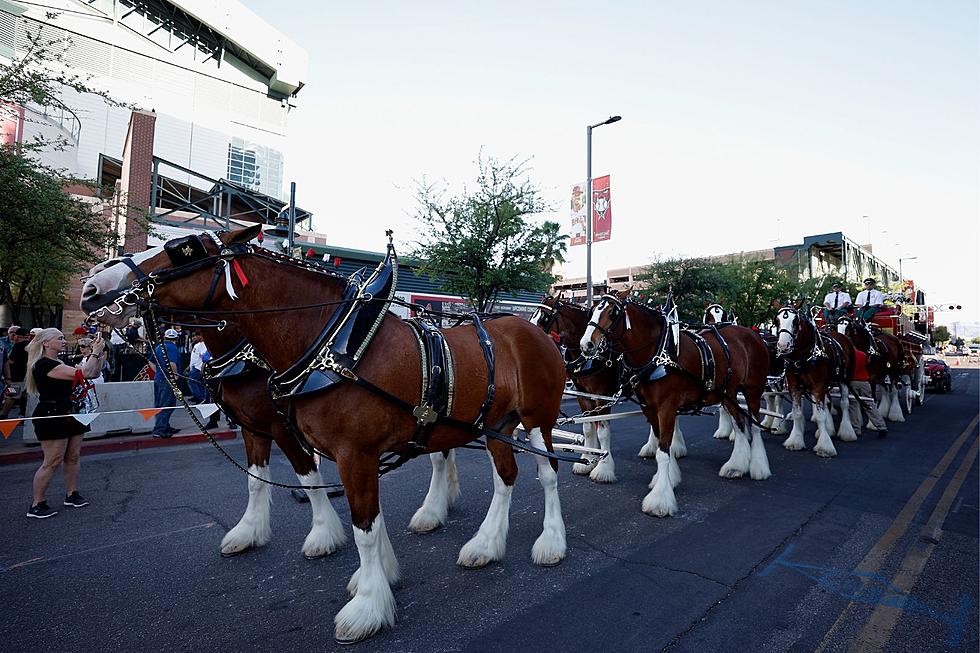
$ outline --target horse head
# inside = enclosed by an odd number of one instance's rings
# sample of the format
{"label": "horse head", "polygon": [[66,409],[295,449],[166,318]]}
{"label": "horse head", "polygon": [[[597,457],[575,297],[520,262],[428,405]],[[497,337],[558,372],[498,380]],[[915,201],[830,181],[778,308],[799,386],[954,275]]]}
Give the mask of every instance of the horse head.
{"label": "horse head", "polygon": [[582,352],[589,356],[596,356],[609,347],[612,341],[619,341],[630,328],[627,306],[633,303],[626,292],[603,294],[592,309],[591,315],[580,341],[580,345]]}
{"label": "horse head", "polygon": [[794,351],[797,347],[797,342],[801,335],[806,318],[802,316],[798,308],[790,306],[783,306],[776,312],[774,320],[777,339],[776,348],[779,355],[785,355]]}
{"label": "horse head", "polygon": [[[234,256],[247,252],[248,242],[257,236],[261,229],[260,224],[235,231],[187,236],[170,240],[165,244],[134,255],[110,259],[92,268],[82,290],[80,308],[106,325],[119,328],[125,325],[130,317],[137,315],[151,299],[156,303],[172,307],[204,307],[211,303],[220,288],[235,298],[231,281]],[[215,281],[211,285],[191,282],[195,277],[212,273]],[[241,284],[245,284],[240,268],[236,268],[236,276]],[[226,283],[219,284],[222,271],[226,277]]]}
{"label": "horse head", "polygon": [[707,306],[704,313],[703,320],[702,320],[704,324],[712,324],[724,322],[726,317],[724,307],[717,303],[714,303]]}

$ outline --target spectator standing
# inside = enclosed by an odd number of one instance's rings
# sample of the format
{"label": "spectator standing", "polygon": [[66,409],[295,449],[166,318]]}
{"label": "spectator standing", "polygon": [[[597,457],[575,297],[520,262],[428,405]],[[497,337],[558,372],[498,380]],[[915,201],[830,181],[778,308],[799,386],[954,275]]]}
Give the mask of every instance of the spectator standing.
{"label": "spectator standing", "polygon": [[22,329],[18,328],[13,337],[15,341],[10,354],[9,371],[9,387],[13,390],[9,390],[4,399],[3,407],[0,411],[0,418],[6,418],[16,404],[22,416],[26,413],[26,395],[24,391],[24,386],[28,360],[27,347],[31,337],[24,333]]}
{"label": "spectator standing", "polygon": [[179,353],[176,344],[178,333],[173,328],[165,330],[164,341],[154,349],[151,362],[154,372],[154,407],[159,408],[165,408],[156,415],[152,435],[157,438],[168,438],[181,429],[170,427],[170,420],[176,404],[176,397],[167,378],[168,373],[171,379],[176,379],[178,372]]}
{"label": "spectator standing", "polygon": [[189,384],[192,396],[195,403],[203,403],[207,401],[208,395],[206,387],[204,383],[204,375],[203,368],[205,360],[205,355],[209,353],[207,347],[203,340],[203,336],[199,333],[194,333],[192,337],[192,344],[190,355],[190,362],[188,370],[188,375],[190,380]]}
{"label": "spectator standing", "polygon": [[93,378],[100,373],[105,354],[105,343],[98,336],[93,343],[93,354],[86,364],[72,367],[61,362],[57,357],[65,346],[65,338],[61,331],[52,328],[41,330],[27,347],[29,374],[25,379],[26,392],[38,396],[39,401],[32,417],[43,418],[34,422],[35,432],[44,453],[44,460],[33,478],[33,501],[26,517],[44,519],[58,513],[49,507],[45,498],[47,487],[56,470],[63,465],[63,476],[66,493],[63,505],[71,507],[83,507],[89,504],[78,492],[80,465],[79,457],[83,434],[90,429],[70,416],[72,407],[71,396],[73,382],[79,372],[87,378]]}
{"label": "spectator standing", "polygon": [[[96,356],[94,349],[94,340],[90,337],[85,337],[80,339],[78,343],[80,356],[79,364],[83,367],[87,365],[90,358]],[[104,383],[104,375],[108,368],[107,354],[108,350],[103,347],[102,360],[102,365],[100,366],[98,375],[94,377],[90,377],[93,384],[99,384]]]}
{"label": "spectator standing", "polygon": [[8,357],[15,341],[15,336],[20,328],[20,327],[13,325],[8,327],[5,335],[0,340],[0,345],[5,351]]}

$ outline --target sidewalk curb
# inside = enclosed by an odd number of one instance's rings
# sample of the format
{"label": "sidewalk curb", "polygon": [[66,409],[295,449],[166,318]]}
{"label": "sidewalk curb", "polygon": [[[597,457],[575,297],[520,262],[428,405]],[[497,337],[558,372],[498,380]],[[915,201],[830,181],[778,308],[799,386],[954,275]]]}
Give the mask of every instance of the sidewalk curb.
{"label": "sidewalk curb", "polygon": [[[81,450],[81,456],[96,454],[149,449],[207,442],[207,437],[201,433],[182,435],[176,435],[170,438],[155,438],[151,436],[135,439],[130,439],[122,441],[98,440],[83,442]],[[31,450],[0,454],[0,466],[30,462],[39,462],[43,460],[43,451],[38,447]],[[237,439],[237,431],[227,429],[211,431],[212,437],[216,440],[221,441]]]}

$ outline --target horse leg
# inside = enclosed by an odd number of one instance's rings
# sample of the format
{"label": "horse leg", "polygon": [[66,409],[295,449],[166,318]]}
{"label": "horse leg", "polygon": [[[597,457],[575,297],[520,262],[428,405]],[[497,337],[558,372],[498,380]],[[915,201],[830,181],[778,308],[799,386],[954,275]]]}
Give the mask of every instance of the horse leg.
{"label": "horse leg", "polygon": [[658,423],[658,431],[661,435],[656,454],[656,458],[658,469],[653,481],[653,487],[643,500],[641,507],[644,513],[661,517],[669,516],[675,514],[678,509],[672,481],[672,472],[677,470],[679,484],[679,469],[673,456],[669,453],[676,416],[676,412],[672,406],[668,409],[662,408],[654,416]]}
{"label": "horse leg", "polygon": [[[585,437],[585,446],[592,448],[599,448],[599,443],[597,435],[597,430],[596,422],[587,422],[583,424],[583,433]],[[595,463],[574,463],[572,467],[573,473],[579,475],[589,475],[595,466]]]}
{"label": "horse leg", "polygon": [[[563,520],[558,491],[558,476],[551,459],[543,456],[535,456],[539,481],[544,491],[545,506],[542,532],[533,544],[532,551],[532,562],[542,566],[555,566],[563,560],[567,550],[565,526]],[[530,428],[528,432],[531,445],[543,450],[546,446],[542,428]],[[608,452],[608,434],[603,443],[603,422],[599,422],[599,439]],[[547,451],[553,451],[549,436],[547,446]],[[593,473],[601,468],[598,465]],[[547,431],[550,437],[550,427]],[[613,473],[612,480],[616,478]],[[608,426],[604,429],[608,432]]]}
{"label": "horse leg", "polygon": [[[774,395],[766,395],[766,407],[769,412],[778,413],[782,414],[784,409],[784,404],[781,395]],[[786,420],[781,417],[771,416],[771,420],[768,427],[771,433],[776,435],[787,434],[788,430],[786,426]]]}
{"label": "horse leg", "polygon": [[679,425],[679,420],[676,420],[673,436],[671,443],[671,453],[674,459],[678,459],[687,455],[687,449],[684,437]]}
{"label": "horse leg", "polygon": [[422,504],[412,517],[409,526],[409,530],[416,533],[429,533],[446,523],[449,508],[459,495],[459,487],[455,464],[455,453],[451,449],[448,454],[438,452],[429,455],[432,468],[432,473],[428,492]]}
{"label": "horse leg", "polygon": [[890,413],[891,403],[891,393],[888,381],[881,384],[881,397],[878,405],[879,413],[887,419]]}
{"label": "horse leg", "polygon": [[833,402],[829,392],[829,386],[824,399],[824,413],[823,430],[831,437],[836,436],[836,426],[833,417]]}
{"label": "horse leg", "polygon": [[899,397],[898,378],[893,378],[890,385],[889,396],[890,402],[887,419],[894,422],[906,422]]}
{"label": "horse leg", "polygon": [[732,426],[731,419],[727,411],[722,408],[719,411],[719,423],[718,427],[714,433],[712,438],[719,439],[728,439],[732,433]]}
{"label": "horse leg", "polygon": [[825,401],[826,397],[820,397],[814,396],[814,410],[817,417],[818,428],[817,433],[817,442],[813,450],[816,455],[823,457],[835,457],[837,453],[826,425],[827,421],[832,420],[828,412]]}
{"label": "horse leg", "polygon": [[[731,457],[722,467],[719,472],[719,476],[730,478],[740,478],[749,470],[750,456],[750,446],[745,432],[746,426],[742,416],[737,414],[730,414],[729,418],[734,424],[735,441]],[[723,405],[719,408],[723,412],[729,412],[728,406]]]}
{"label": "horse leg", "polygon": [[[759,426],[747,420],[746,431],[751,437],[751,448],[749,470],[750,477],[754,480],[765,480],[772,476],[761,430]],[[746,394],[743,390],[749,413],[758,421],[762,401],[759,391],[750,391]]]}
{"label": "horse leg", "polygon": [[653,427],[651,425],[649,432],[648,440],[638,453],[638,456],[642,458],[654,458],[656,453],[658,440]]}
{"label": "horse leg", "polygon": [[847,384],[842,383],[838,385],[840,393],[840,409],[841,417],[840,426],[838,430],[838,436],[841,441],[846,442],[857,441],[857,436],[851,422],[851,416],[849,389]]}
{"label": "horse leg", "polygon": [[805,421],[802,408],[802,392],[791,388],[792,408],[791,416],[793,421],[792,431],[789,436],[783,443],[784,448],[791,451],[798,451],[806,448],[804,437],[805,427]]}
{"label": "horse leg", "polygon": [[608,421],[604,420],[595,423],[599,445],[599,448],[607,452],[606,457],[597,463],[592,470],[590,474],[590,478],[593,482],[602,483],[612,483],[616,482],[615,465],[611,449],[611,428]]}
{"label": "horse leg", "polygon": [[226,533],[220,545],[220,551],[222,556],[231,556],[239,554],[250,548],[267,544],[272,536],[270,521],[271,486],[259,479],[271,479],[269,462],[272,440],[257,435],[243,428],[242,435],[245,445],[249,472],[260,478],[247,477],[248,499],[246,510],[238,523]]}
{"label": "horse leg", "polygon": [[[305,491],[310,500],[312,515],[311,529],[304,542],[302,552],[307,559],[315,559],[331,554],[346,543],[346,535],[344,527],[330,502],[326,489],[309,487]],[[276,442],[291,464],[300,484],[306,486],[322,486],[322,479],[314,458],[301,447],[294,436],[282,429],[275,432]]]}
{"label": "horse leg", "polygon": [[489,509],[477,533],[460,550],[457,562],[460,566],[473,569],[485,566],[491,562],[501,560],[506,552],[506,542],[509,526],[509,512],[513,488],[517,475],[517,468],[513,452],[507,444],[496,440],[488,440],[487,450],[492,462],[492,472],[494,492]]}
{"label": "horse leg", "polygon": [[335,616],[334,638],[340,643],[352,643],[368,638],[384,627],[394,625],[396,605],[390,584],[398,578],[398,564],[393,554],[380,507],[377,468],[377,460],[368,455],[354,454],[337,458],[338,465],[350,508],[354,538],[358,550],[360,565],[348,585],[348,591],[352,591],[353,597]]}

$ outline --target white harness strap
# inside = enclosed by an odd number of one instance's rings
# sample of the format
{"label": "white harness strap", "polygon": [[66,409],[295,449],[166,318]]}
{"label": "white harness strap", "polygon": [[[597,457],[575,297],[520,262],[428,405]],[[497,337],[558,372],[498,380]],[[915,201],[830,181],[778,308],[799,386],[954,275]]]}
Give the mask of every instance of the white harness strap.
{"label": "white harness strap", "polygon": [[[238,297],[233,287],[231,275],[231,266],[230,261],[223,258],[221,262],[223,266],[225,281],[225,289],[231,300],[236,301]],[[220,252],[226,248],[215,232],[211,231],[204,231],[211,239],[218,248]]]}

